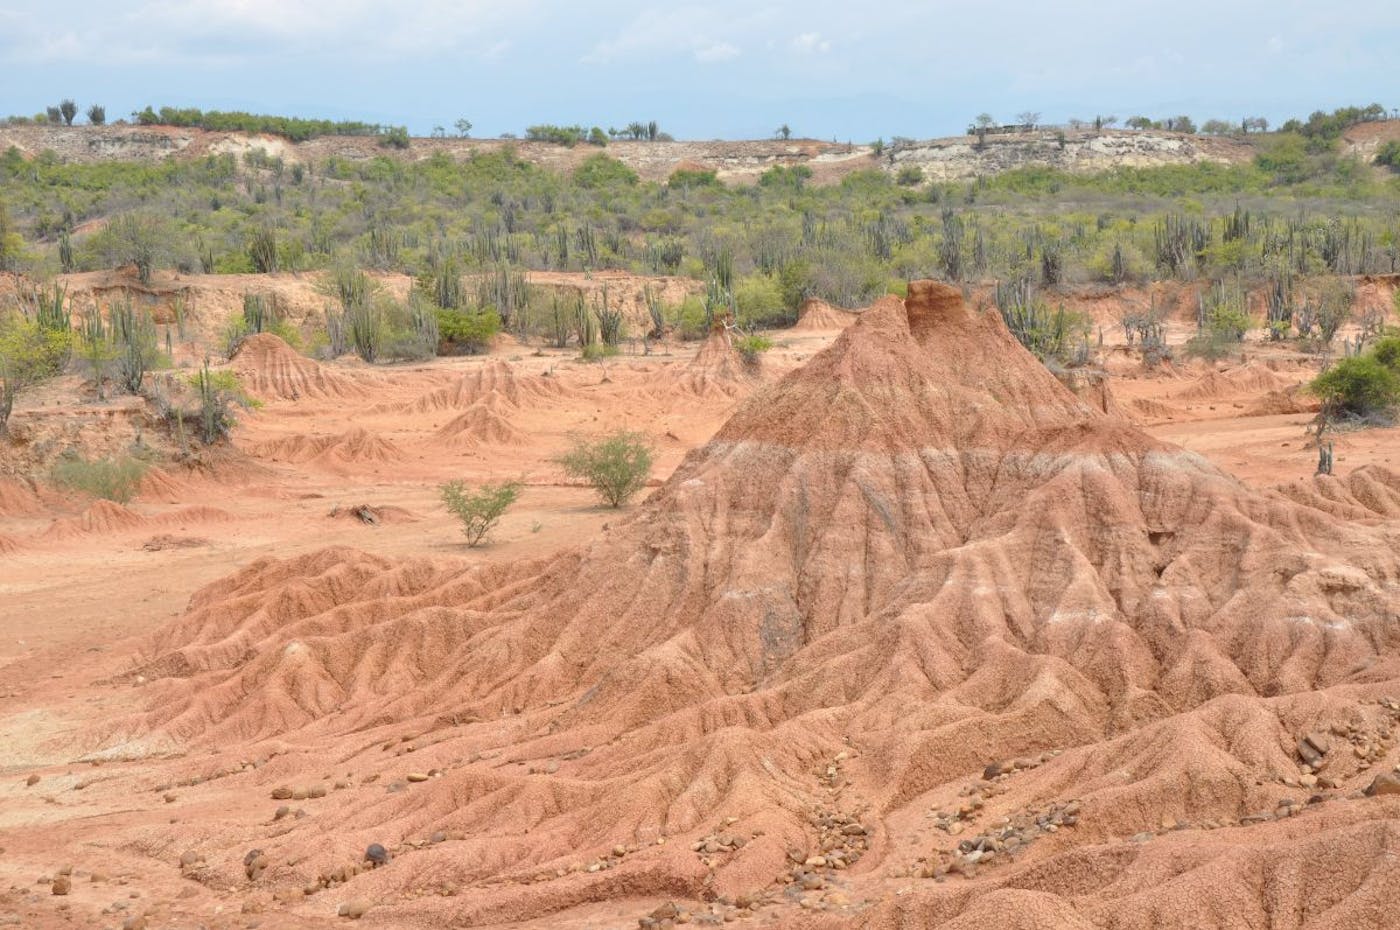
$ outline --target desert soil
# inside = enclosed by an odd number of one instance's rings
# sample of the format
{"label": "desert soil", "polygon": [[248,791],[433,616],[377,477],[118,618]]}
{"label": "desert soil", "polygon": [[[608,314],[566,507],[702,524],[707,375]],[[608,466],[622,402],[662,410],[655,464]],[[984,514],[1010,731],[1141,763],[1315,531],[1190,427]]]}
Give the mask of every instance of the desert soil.
{"label": "desert soil", "polygon": [[[859,313],[813,304],[753,370],[720,336],[587,365],[575,353],[503,343],[490,356],[388,366],[310,362],[270,336],[253,337],[228,366],[263,406],[242,415],[230,449],[196,469],[158,468],[129,505],[89,502],[0,477],[0,926],[53,927],[659,927],[739,921],[782,927],[966,928],[1379,927],[1400,924],[1400,746],[1400,556],[1400,432],[1389,428],[1336,434],[1336,476],[1315,479],[1305,383],[1319,362],[1290,348],[1254,342],[1215,366],[1177,361],[1149,373],[1112,327],[1113,306],[1088,307],[1105,322],[1101,378],[1072,393],[956,292],[928,283]],[[131,401],[96,402],[73,377],[26,398],[16,416],[31,460],[62,444],[112,451],[148,427]],[[621,511],[607,509],[552,462],[575,438],[623,427],[647,433],[658,452],[646,498]],[[525,491],[484,548],[468,549],[435,491],[450,479],[523,481]],[[382,844],[388,861],[371,869],[369,845]]]}

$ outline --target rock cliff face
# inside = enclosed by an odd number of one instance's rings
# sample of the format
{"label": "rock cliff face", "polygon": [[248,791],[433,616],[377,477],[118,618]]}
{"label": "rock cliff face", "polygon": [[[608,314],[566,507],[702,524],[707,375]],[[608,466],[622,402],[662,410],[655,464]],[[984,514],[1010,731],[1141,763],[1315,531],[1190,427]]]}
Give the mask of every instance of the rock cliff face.
{"label": "rock cliff face", "polygon": [[[816,183],[835,183],[855,171],[873,169],[893,173],[909,165],[921,167],[927,180],[960,180],[1026,166],[1045,166],[1088,172],[1128,166],[1247,161],[1254,154],[1251,144],[1235,140],[1168,133],[1107,130],[1059,133],[1044,131],[990,137],[980,146],[974,137],[964,136],[918,142],[876,152],[871,146],[806,140],[634,142],[613,142],[604,150],[649,180],[664,180],[679,167],[716,171],[728,183],[752,183],[764,171],[776,165],[807,165]],[[598,149],[583,144],[574,148],[513,140],[414,139],[406,150],[386,150],[372,137],[322,137],[298,144],[276,137],[173,128],[113,125],[104,127],[0,126],[0,152],[14,147],[26,159],[48,151],[67,161],[132,160],[199,157],[222,154],[240,155],[253,150],[291,162],[315,162],[332,156],[352,160],[383,156],[415,161],[441,152],[457,158],[511,147],[519,157],[553,170],[570,171]]]}
{"label": "rock cliff face", "polygon": [[990,175],[1013,169],[1029,167],[1050,167],[1088,173],[1123,167],[1143,167],[1204,162],[1233,163],[1248,161],[1253,155],[1252,146],[1237,140],[1162,132],[1112,131],[1065,133],[1040,131],[1002,136],[989,136],[982,145],[972,136],[927,141],[899,148],[891,154],[894,166],[920,166],[928,180],[954,180]]}

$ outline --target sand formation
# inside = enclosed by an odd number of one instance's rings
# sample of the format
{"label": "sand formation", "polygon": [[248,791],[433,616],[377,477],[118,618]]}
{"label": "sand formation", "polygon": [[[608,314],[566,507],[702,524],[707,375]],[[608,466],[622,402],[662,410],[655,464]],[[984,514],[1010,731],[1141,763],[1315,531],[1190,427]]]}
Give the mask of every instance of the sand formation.
{"label": "sand formation", "polygon": [[350,399],[364,396],[365,389],[345,376],[325,369],[314,361],[296,352],[279,337],[269,333],[259,333],[245,338],[230,363],[245,390],[254,397],[266,401],[310,399]]}
{"label": "sand formation", "polygon": [[553,403],[567,392],[554,378],[537,375],[520,375],[509,362],[493,359],[462,375],[455,383],[420,396],[405,407],[387,408],[412,413],[425,413],[466,409],[480,401],[497,398],[515,407]]}
{"label": "sand formation", "polygon": [[849,326],[858,319],[858,312],[835,307],[819,298],[808,298],[799,309],[798,319],[793,329],[797,331],[832,331],[841,330]]}
{"label": "sand formation", "polygon": [[353,427],[344,433],[326,436],[310,436],[298,434],[260,444],[255,451],[257,458],[298,464],[316,464],[324,467],[335,468],[358,463],[387,463],[402,460],[405,455],[394,443],[360,427]]}
{"label": "sand formation", "polygon": [[[1381,927],[1400,917],[1400,798],[1353,796],[1393,762],[1400,691],[1396,527],[1339,519],[1335,509],[1390,513],[1397,481],[1386,472],[1352,480],[1345,502],[1321,507],[1330,483],[1294,495],[1254,492],[1197,456],[1153,439],[1078,399],[1017,345],[996,317],[971,311],[954,288],[915,281],[905,302],[883,302],[808,363],[751,399],[639,509],[584,546],[535,563],[485,564],[389,559],[342,548],[253,565],[195,595],[186,614],[149,640],[131,672],[150,681],[149,711],[89,734],[90,750],[115,756],[176,746],[219,748],[234,759],[276,748],[275,761],[235,776],[276,797],[286,783],[321,779],[329,753],[357,779],[270,834],[259,814],[204,840],[203,882],[246,886],[245,849],[259,847],[258,888],[336,888],[336,901],[370,899],[380,926],[566,925],[564,913],[597,900],[636,900],[641,927],[665,927],[677,911],[775,909],[785,925],[809,927]],[[140,828],[140,848],[176,849],[185,830],[158,819]],[[366,876],[345,871],[373,841],[387,844],[393,858]],[[315,896],[296,906],[319,915],[333,904]]]}

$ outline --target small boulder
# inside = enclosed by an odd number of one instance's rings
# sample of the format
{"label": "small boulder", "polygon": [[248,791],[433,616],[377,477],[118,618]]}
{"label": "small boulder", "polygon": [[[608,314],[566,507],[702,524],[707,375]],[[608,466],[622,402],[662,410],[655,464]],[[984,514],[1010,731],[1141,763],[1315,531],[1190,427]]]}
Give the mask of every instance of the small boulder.
{"label": "small boulder", "polygon": [[51,893],[56,896],[65,896],[69,894],[71,889],[71,878],[67,875],[61,875],[55,878],[51,886]]}
{"label": "small boulder", "polygon": [[1378,775],[1364,791],[1367,796],[1400,795],[1400,776],[1390,772],[1385,772]]}
{"label": "small boulder", "polygon": [[358,920],[366,914],[371,906],[368,902],[362,899],[353,899],[341,903],[336,910],[338,916],[354,920]]}
{"label": "small boulder", "polygon": [[384,846],[378,843],[372,843],[367,847],[363,859],[367,862],[374,868],[387,864],[390,858],[388,851]]}

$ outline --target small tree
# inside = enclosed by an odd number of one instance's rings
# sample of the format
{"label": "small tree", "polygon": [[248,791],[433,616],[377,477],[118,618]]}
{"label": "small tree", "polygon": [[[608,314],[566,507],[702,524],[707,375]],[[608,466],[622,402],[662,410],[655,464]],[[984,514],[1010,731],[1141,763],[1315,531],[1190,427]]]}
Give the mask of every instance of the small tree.
{"label": "small tree", "polygon": [[71,126],[77,114],[78,110],[76,103],[71,99],[65,99],[60,102],[58,109],[62,119],[65,125]]}
{"label": "small tree", "polygon": [[791,129],[788,124],[784,123],[775,130],[775,136],[785,141],[789,140],[791,135]]}
{"label": "small tree", "polygon": [[109,262],[116,266],[127,264],[135,265],[140,282],[149,285],[154,268],[170,259],[173,253],[173,235],[165,218],[148,211],[138,211],[120,215],[113,219],[102,235],[102,249]]}
{"label": "small tree", "polygon": [[70,349],[71,333],[66,330],[50,330],[16,313],[0,314],[0,437],[5,435],[16,398],[24,389],[59,374]]}
{"label": "small tree", "polygon": [[473,126],[472,122],[464,118],[460,118],[454,122],[454,126],[457,131],[459,137],[463,138],[467,138]]}
{"label": "small tree", "polygon": [[446,509],[459,519],[469,547],[478,546],[498,523],[506,511],[518,498],[521,486],[519,482],[486,483],[473,492],[463,481],[455,480],[440,486],[440,495]]}
{"label": "small tree", "polygon": [[103,106],[94,104],[88,108],[86,113],[89,123],[94,126],[100,126],[104,125],[106,120],[105,113],[105,109]]}
{"label": "small tree", "polygon": [[645,484],[649,476],[654,452],[643,434],[622,429],[596,441],[576,440],[573,449],[556,460],[569,476],[587,481],[610,507],[619,508],[636,494]]}
{"label": "small tree", "polygon": [[1024,111],[1016,115],[1017,122],[1024,130],[1029,131],[1034,130],[1040,119],[1041,113],[1033,111]]}

